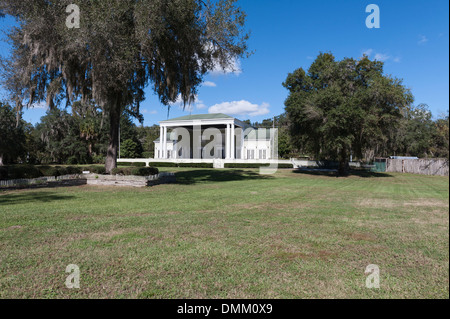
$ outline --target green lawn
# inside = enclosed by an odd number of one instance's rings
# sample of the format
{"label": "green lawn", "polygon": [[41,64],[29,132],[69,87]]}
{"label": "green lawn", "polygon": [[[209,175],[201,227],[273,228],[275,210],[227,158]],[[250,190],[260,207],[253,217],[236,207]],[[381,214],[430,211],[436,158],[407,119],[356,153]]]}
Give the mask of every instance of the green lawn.
{"label": "green lawn", "polygon": [[[0,298],[331,298],[449,298],[449,178],[397,174],[341,178],[303,174],[285,169],[272,176],[260,176],[256,170],[167,169],[177,172],[178,183],[143,189],[114,188],[85,186],[0,192]],[[81,288],[70,290],[65,287],[66,267],[69,263],[79,265],[81,272]],[[373,263],[380,267],[381,288],[373,290],[365,287],[365,267]]]}

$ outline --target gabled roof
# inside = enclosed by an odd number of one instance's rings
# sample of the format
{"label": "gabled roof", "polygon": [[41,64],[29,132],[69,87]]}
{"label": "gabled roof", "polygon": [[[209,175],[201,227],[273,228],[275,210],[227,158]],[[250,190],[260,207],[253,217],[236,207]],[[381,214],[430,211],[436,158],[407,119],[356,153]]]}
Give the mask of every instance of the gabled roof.
{"label": "gabled roof", "polygon": [[234,119],[234,118],[225,114],[219,113],[215,114],[206,114],[192,115],[180,117],[164,121],[160,121],[163,123],[163,122],[182,121],[202,120],[219,119]]}

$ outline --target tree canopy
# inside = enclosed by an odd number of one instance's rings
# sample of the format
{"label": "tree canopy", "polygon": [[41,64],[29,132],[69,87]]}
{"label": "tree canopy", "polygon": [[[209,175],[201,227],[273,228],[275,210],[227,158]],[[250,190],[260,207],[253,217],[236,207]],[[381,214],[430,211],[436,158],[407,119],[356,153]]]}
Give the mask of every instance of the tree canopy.
{"label": "tree canopy", "polygon": [[387,136],[389,129],[396,125],[401,117],[402,111],[413,102],[413,97],[410,91],[403,85],[401,80],[383,74],[383,63],[379,61],[372,61],[366,56],[358,60],[346,58],[338,62],[331,53],[321,53],[306,72],[302,67],[289,74],[283,86],[289,90],[289,95],[285,103],[290,125],[290,131],[294,142],[298,147],[311,153],[317,158],[324,159],[338,159],[340,163],[339,168],[339,174],[346,174],[351,153],[361,157],[364,150],[371,147],[379,141]]}
{"label": "tree canopy", "polygon": [[150,83],[164,105],[168,105],[180,96],[185,104],[193,101],[204,75],[218,65],[225,69],[231,66],[235,59],[244,56],[247,52],[246,41],[249,35],[244,31],[245,13],[235,4],[236,0],[203,1],[199,0],[77,0],[80,11],[80,28],[67,28],[66,23],[66,8],[73,0],[48,1],[44,0],[0,0],[0,11],[17,19],[20,26],[9,31],[9,38],[13,47],[11,58],[2,62],[5,88],[10,91],[19,114],[23,105],[30,106],[44,100],[52,109],[64,102],[69,104],[78,101],[86,105],[93,103],[101,108],[109,118],[110,129],[106,168],[109,173],[116,165],[120,116],[126,111],[138,117],[140,104],[144,99],[144,90]]}

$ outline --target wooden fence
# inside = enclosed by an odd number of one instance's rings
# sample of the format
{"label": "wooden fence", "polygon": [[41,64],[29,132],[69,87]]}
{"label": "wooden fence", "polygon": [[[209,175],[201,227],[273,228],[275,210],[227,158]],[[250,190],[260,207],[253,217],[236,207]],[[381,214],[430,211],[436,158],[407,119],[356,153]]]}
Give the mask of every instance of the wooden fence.
{"label": "wooden fence", "polygon": [[430,175],[445,176],[449,176],[449,163],[448,159],[413,159],[409,160],[395,159],[387,159],[386,166],[386,172],[410,173],[415,174]]}

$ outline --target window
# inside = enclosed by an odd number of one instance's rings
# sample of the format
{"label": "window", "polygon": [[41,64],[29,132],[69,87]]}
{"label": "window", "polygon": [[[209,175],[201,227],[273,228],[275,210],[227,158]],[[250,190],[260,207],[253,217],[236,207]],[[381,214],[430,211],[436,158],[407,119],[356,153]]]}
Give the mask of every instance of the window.
{"label": "window", "polygon": [[259,150],[259,159],[268,159],[266,157],[267,154],[267,151],[265,150]]}
{"label": "window", "polygon": [[247,159],[254,159],[255,157],[255,151],[253,150],[247,150]]}

